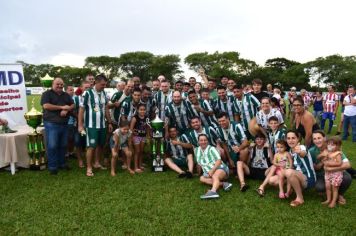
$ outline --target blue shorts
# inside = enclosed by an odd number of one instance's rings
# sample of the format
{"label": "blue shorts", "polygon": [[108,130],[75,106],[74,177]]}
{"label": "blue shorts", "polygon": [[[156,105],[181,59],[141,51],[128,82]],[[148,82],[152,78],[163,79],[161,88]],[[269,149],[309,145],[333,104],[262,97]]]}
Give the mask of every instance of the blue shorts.
{"label": "blue shorts", "polygon": [[335,120],[336,117],[334,113],[330,112],[324,112],[322,115],[322,119],[326,120],[327,119],[331,120]]}
{"label": "blue shorts", "polygon": [[[229,168],[225,165],[220,165],[216,170],[220,169],[224,171],[226,174],[226,178],[225,178],[226,180],[229,176]],[[211,177],[207,174],[209,173],[204,173],[203,176],[207,178],[209,178]]]}
{"label": "blue shorts", "polygon": [[306,178],[306,185],[305,189],[313,188],[315,185],[315,181],[316,183],[315,179],[311,178]]}

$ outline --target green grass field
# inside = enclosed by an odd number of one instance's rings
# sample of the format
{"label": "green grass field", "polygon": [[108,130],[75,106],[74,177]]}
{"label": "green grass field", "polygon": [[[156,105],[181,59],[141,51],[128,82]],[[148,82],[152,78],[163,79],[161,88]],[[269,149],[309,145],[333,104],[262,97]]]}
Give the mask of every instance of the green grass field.
{"label": "green grass field", "polygon": [[[288,200],[281,200],[277,198],[278,189],[268,188],[264,198],[259,198],[254,190],[259,185],[258,181],[248,181],[251,187],[246,193],[241,193],[238,188],[237,180],[230,176],[234,186],[231,192],[221,192],[220,200],[202,201],[198,198],[209,188],[199,183],[197,176],[191,180],[177,179],[176,174],[170,171],[162,173],[152,173],[148,171],[140,175],[131,176],[126,172],[119,170],[117,177],[111,177],[108,171],[97,171],[94,178],[85,177],[85,170],[77,168],[75,160],[71,160],[72,171],[61,171],[57,176],[50,176],[47,171],[37,172],[26,170],[22,170],[13,176],[8,172],[0,172],[0,183],[0,235],[69,235],[73,234],[96,235],[260,235],[356,235],[355,213],[356,207],[356,188],[354,183],[345,195],[348,203],[344,206],[339,206],[334,209],[328,209],[320,204],[321,199],[314,190],[305,191],[305,204],[297,209],[290,208]],[[348,140],[343,145],[343,149],[355,166],[356,147]]]}

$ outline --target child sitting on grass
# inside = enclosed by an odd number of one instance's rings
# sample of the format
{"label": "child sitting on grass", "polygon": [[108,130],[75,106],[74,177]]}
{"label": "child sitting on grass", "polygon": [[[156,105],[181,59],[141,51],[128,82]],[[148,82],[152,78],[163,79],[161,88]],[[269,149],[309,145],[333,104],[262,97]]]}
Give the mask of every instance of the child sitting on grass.
{"label": "child sitting on grass", "polygon": [[116,174],[116,164],[119,153],[123,153],[126,157],[127,164],[127,169],[131,175],[132,174],[136,173],[131,169],[132,149],[132,134],[130,130],[129,129],[129,122],[127,121],[121,121],[119,127],[119,128],[114,131],[112,136],[110,139],[110,145],[112,154],[111,165],[111,176],[115,176]]}

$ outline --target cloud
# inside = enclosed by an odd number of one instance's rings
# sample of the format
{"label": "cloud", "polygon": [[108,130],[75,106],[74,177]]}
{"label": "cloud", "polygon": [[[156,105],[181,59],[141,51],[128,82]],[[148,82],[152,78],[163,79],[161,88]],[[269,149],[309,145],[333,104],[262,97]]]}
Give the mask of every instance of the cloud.
{"label": "cloud", "polygon": [[56,65],[59,66],[66,66],[83,67],[84,65],[85,57],[80,55],[68,53],[60,53],[60,54],[53,56],[50,60],[50,64]]}

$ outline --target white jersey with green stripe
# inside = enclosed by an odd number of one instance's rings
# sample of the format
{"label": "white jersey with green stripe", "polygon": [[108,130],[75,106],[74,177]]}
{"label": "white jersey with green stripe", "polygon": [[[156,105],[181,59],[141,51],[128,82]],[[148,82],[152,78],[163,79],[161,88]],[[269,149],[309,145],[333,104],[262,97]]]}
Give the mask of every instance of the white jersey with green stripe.
{"label": "white jersey with green stripe", "polygon": [[240,123],[234,122],[230,122],[228,129],[223,129],[223,128],[219,126],[217,129],[217,134],[219,138],[219,141],[227,144],[229,147],[230,148],[233,146],[240,146],[244,140],[248,139],[247,138],[243,129]]}
{"label": "white jersey with green stripe", "polygon": [[302,173],[309,179],[316,181],[316,175],[314,167],[314,162],[312,157],[310,153],[306,148],[304,145],[300,145],[300,149],[307,152],[306,156],[302,157],[298,154],[291,151],[290,152],[292,156],[293,160],[293,164],[296,171],[300,171]]}
{"label": "white jersey with green stripe", "polygon": [[[192,115],[200,117],[200,118],[202,122],[203,126],[210,126],[217,127],[218,125],[218,123],[214,113],[210,115],[205,114],[201,112],[196,111],[195,107],[194,106],[190,101],[189,103],[191,106]],[[199,99],[199,106],[205,111],[213,112],[213,110],[208,101],[207,100]]]}
{"label": "white jersey with green stripe", "polygon": [[225,101],[223,101],[219,98],[215,99],[213,103],[214,105],[213,109],[218,113],[225,112],[228,114],[229,118],[230,121],[234,121],[234,116],[237,112],[235,108],[234,103],[235,98],[232,96],[227,96]]}
{"label": "white jersey with green stripe", "polygon": [[120,106],[118,107],[114,107],[111,113],[112,115],[112,119],[116,124],[119,120],[120,115],[121,111],[121,108],[124,100],[128,97],[130,97],[130,95],[126,95],[123,91],[119,91],[115,93],[114,93],[112,97],[111,98],[110,102],[112,103],[119,102],[120,104]]}
{"label": "white jersey with green stripe", "polygon": [[165,109],[165,116],[167,121],[168,119],[168,124],[171,126],[175,126],[180,132],[184,131],[188,129],[190,124],[189,123],[190,119],[192,116],[191,112],[191,108],[187,101],[183,100],[182,100],[180,104],[176,104],[172,102],[167,105]]}
{"label": "white jersey with green stripe", "polygon": [[[166,153],[169,156],[174,159],[181,160],[185,160],[188,154],[187,150],[180,145],[173,145],[171,139],[165,141]],[[177,137],[176,141],[180,141],[184,142],[185,141],[180,138],[181,137]]]}
{"label": "white jersey with green stripe", "polygon": [[200,134],[206,134],[208,138],[209,145],[214,146],[218,145],[217,144],[216,142],[219,138],[218,135],[217,135],[214,127],[210,126],[203,126],[201,132],[199,132],[193,129],[190,130],[183,135],[182,138],[185,143],[191,143],[194,147],[198,147],[199,146],[198,142],[198,138]]}
{"label": "white jersey with green stripe", "polygon": [[81,105],[84,109],[84,124],[86,128],[104,128],[106,127],[105,120],[105,108],[108,101],[105,91],[97,91],[96,92],[95,87],[84,92],[83,97],[84,97],[82,105]]}
{"label": "white jersey with green stripe", "polygon": [[[218,151],[215,147],[208,145],[205,150],[202,150],[201,147],[196,147],[194,150],[196,162],[201,166],[204,173],[207,174],[215,165],[216,161],[221,160],[221,159],[220,155]],[[226,165],[223,161],[221,165],[224,168],[226,168]]]}
{"label": "white jersey with green stripe", "polygon": [[132,100],[132,96],[128,97],[123,101],[121,108],[120,118],[119,121],[121,118],[121,116],[125,116],[129,122],[130,120],[131,122],[132,117],[136,115],[137,110],[137,106],[141,103],[139,102],[138,104],[134,104]]}
{"label": "white jersey with green stripe", "polygon": [[236,110],[240,117],[241,123],[243,127],[244,130],[247,131],[250,120],[254,118],[258,111],[259,106],[260,108],[260,103],[258,99],[250,93],[246,93],[241,100],[235,99],[234,104],[234,106]]}
{"label": "white jersey with green stripe", "polygon": [[165,108],[172,100],[173,91],[171,90],[169,90],[167,94],[165,94],[161,91],[158,91],[153,97],[153,106],[155,106],[156,107],[158,111],[158,115],[160,119],[164,121],[165,119]]}
{"label": "white jersey with green stripe", "polygon": [[286,129],[285,128],[281,128],[277,130],[273,132],[274,131],[269,131],[268,134],[268,138],[269,144],[274,155],[277,151],[276,143],[278,140],[282,140],[285,139],[286,131]]}
{"label": "white jersey with green stripe", "polygon": [[284,121],[283,117],[281,113],[278,109],[272,108],[271,108],[269,112],[267,114],[262,110],[258,111],[256,115],[256,120],[258,125],[260,125],[263,129],[267,130],[268,128],[268,121],[270,117],[275,116],[279,119],[278,120],[279,124],[283,124],[284,122]]}

